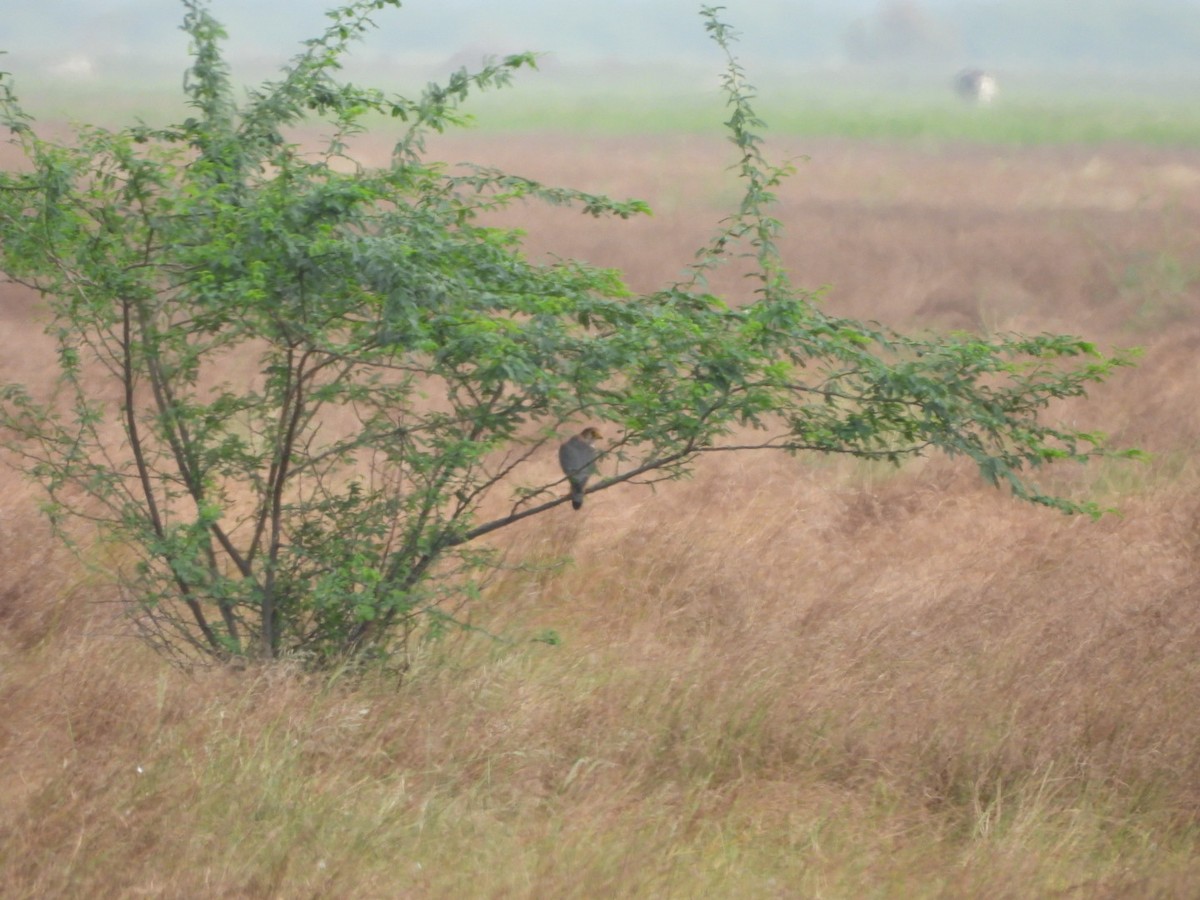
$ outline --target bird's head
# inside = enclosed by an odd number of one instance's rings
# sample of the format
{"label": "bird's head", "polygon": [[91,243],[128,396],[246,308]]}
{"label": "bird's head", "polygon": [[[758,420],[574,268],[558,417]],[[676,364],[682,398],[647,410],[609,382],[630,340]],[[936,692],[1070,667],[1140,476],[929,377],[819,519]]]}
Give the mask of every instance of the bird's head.
{"label": "bird's head", "polygon": [[601,440],[602,436],[598,430],[594,427],[589,426],[582,431],[579,436],[584,440],[590,442]]}

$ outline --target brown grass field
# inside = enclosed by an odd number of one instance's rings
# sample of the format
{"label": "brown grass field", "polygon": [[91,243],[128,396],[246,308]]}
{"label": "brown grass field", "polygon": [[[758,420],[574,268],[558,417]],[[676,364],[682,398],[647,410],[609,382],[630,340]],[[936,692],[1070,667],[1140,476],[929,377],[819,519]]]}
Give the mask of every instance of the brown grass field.
{"label": "brown grass field", "polygon": [[[1151,461],[1064,471],[1057,483],[1120,509],[1095,523],[1020,504],[982,483],[968,467],[934,457],[895,471],[831,459],[742,456],[704,460],[692,481],[595,493],[579,514],[564,506],[497,535],[513,566],[487,583],[473,621],[503,636],[557,630],[561,646],[458,635],[422,650],[406,681],[306,676],[288,667],[182,674],[121,633],[110,587],[48,541],[33,488],[7,469],[0,471],[0,887],[3,897],[409,897],[1186,898],[1200,895],[1200,473],[1193,458],[1200,436],[1200,151],[1117,146],[1017,148],[819,141],[770,143],[774,157],[808,156],[782,192],[783,252],[799,285],[832,286],[824,301],[833,311],[912,329],[1070,331],[1112,346],[1144,346],[1144,359],[1066,413],[1152,454]],[[634,223],[598,223],[577,213],[530,209],[510,217],[527,227],[531,248],[623,268],[634,287],[651,288],[678,274],[736,197],[730,146],[717,139],[473,135],[439,141],[434,154],[497,164],[548,181],[649,200],[657,215]],[[51,366],[34,299],[7,287],[0,296],[0,380],[44,381]]]}

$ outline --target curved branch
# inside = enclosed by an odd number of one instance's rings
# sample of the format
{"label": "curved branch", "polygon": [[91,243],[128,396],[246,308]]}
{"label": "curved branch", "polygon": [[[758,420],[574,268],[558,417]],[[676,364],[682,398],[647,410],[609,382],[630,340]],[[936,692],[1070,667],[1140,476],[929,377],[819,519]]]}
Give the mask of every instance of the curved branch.
{"label": "curved branch", "polygon": [[[447,541],[437,548],[441,551],[467,543],[477,538],[567,502],[569,497],[564,496],[483,524]],[[696,448],[690,448],[670,456],[653,459],[627,472],[604,479],[585,489],[585,494],[598,492],[626,482],[646,472],[679,462],[698,452]]]}
{"label": "curved branch", "polygon": [[[756,444],[734,444],[706,447],[690,447],[675,454],[650,460],[630,470],[599,481],[585,489],[584,494],[596,493],[630,481],[648,472],[670,466],[702,453],[728,452],[758,450],[780,450],[790,452],[812,451],[844,454],[866,459],[889,460],[897,456],[916,456],[933,444],[927,441],[906,448],[884,451],[850,450],[843,448],[797,443],[777,443],[769,441]],[[493,520],[478,526],[437,546],[434,554],[463,544],[565,503],[569,498],[565,496]]]}

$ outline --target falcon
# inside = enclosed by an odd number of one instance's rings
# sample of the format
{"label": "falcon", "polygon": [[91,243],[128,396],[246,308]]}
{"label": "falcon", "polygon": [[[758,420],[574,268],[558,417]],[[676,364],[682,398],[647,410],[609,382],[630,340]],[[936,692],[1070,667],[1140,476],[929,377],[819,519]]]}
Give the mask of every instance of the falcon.
{"label": "falcon", "polygon": [[596,472],[596,463],[599,453],[592,444],[601,439],[600,433],[593,427],[588,427],[568,440],[559,447],[560,465],[570,484],[570,496],[573,508],[577,510],[581,508],[584,498],[584,489],[588,478]]}

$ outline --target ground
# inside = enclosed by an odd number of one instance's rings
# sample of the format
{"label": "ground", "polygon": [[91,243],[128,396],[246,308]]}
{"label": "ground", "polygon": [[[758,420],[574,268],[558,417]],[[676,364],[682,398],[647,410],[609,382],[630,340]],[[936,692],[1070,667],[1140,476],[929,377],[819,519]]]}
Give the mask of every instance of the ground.
{"label": "ground", "polygon": [[[1143,362],[1095,391],[1090,402],[1058,411],[1152,452],[1151,461],[1064,472],[1057,483],[1117,509],[1096,523],[1018,504],[958,463],[932,458],[895,470],[816,458],[733,457],[703,461],[694,480],[649,489],[628,485],[591,496],[582,511],[534,518],[496,537],[513,566],[486,584],[474,621],[508,642],[462,634],[422,652],[404,681],[304,675],[288,668],[177,673],[125,635],[114,615],[114,591],[47,540],[33,489],[10,471],[0,476],[0,867],[10,896],[697,896],[862,897],[1192,896],[1200,883],[1200,724],[1194,708],[1200,689],[1200,474],[1197,469],[1200,308],[1200,150],[1111,144],[1027,147],[786,139],[768,143],[771,156],[795,159],[797,173],[781,191],[782,251],[797,283],[818,290],[831,311],[909,329],[1078,333],[1105,346],[1144,346]],[[444,159],[491,163],[538,179],[648,200],[656,214],[639,222],[599,222],[569,211],[513,210],[535,256],[548,252],[621,268],[633,286],[647,290],[678,274],[736,196],[730,145],[712,136],[471,135],[440,138],[430,149]],[[45,381],[50,365],[36,298],[9,286],[0,292],[0,380]],[[734,268],[715,285],[736,300],[746,288]],[[365,159],[386,159],[387,139],[359,146]],[[558,647],[527,640],[546,629],[561,636]]]}

